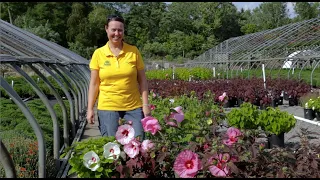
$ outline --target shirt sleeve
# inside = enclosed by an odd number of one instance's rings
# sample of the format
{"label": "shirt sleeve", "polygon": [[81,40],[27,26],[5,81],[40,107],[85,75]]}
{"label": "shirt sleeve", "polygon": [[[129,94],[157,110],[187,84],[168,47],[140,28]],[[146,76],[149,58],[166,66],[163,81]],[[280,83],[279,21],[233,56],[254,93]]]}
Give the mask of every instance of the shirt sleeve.
{"label": "shirt sleeve", "polygon": [[99,68],[99,62],[98,64],[99,61],[98,50],[95,50],[90,61],[89,65],[90,69],[93,69],[98,70]]}
{"label": "shirt sleeve", "polygon": [[137,47],[137,62],[136,60],[137,64],[137,70],[143,70],[144,68],[144,64],[142,56],[139,50],[138,49]]}

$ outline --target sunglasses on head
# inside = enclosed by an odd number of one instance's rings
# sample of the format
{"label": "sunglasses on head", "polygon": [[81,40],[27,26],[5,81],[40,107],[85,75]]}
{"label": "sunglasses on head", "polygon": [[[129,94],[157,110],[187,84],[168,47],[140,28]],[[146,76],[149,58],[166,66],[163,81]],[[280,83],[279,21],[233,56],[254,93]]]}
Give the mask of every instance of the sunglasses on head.
{"label": "sunglasses on head", "polygon": [[108,17],[108,21],[112,20],[113,19],[118,19],[118,18],[124,21],[123,17],[122,17],[118,15],[111,15],[109,16]]}

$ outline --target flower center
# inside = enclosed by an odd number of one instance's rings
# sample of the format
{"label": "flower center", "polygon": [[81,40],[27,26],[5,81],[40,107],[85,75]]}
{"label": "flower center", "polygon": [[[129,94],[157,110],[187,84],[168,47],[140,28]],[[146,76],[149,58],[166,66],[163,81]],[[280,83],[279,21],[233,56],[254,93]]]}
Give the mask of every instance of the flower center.
{"label": "flower center", "polygon": [[229,139],[231,140],[229,141],[236,142],[236,138],[233,136],[232,135]]}
{"label": "flower center", "polygon": [[95,162],[96,162],[96,158],[94,157],[92,157],[92,161]]}
{"label": "flower center", "polygon": [[125,130],[121,133],[125,136],[128,136],[129,132],[128,130]]}
{"label": "flower center", "polygon": [[192,169],[194,165],[193,161],[191,160],[187,160],[185,163],[185,167],[188,169]]}
{"label": "flower center", "polygon": [[113,153],[114,153],[114,149],[110,149],[110,152]]}
{"label": "flower center", "polygon": [[220,170],[222,168],[222,164],[219,162],[217,165],[217,166]]}

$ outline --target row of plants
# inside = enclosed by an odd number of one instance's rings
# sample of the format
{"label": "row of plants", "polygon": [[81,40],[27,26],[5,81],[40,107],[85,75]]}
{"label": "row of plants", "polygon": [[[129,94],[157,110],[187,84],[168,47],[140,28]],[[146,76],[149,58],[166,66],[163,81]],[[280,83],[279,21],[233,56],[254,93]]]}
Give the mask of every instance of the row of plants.
{"label": "row of plants", "polygon": [[[24,98],[37,97],[37,96],[36,92],[32,89],[31,85],[21,76],[9,76],[4,78],[11,86],[13,81],[13,88],[18,94],[21,98]],[[44,81],[36,75],[35,75],[30,77],[33,79],[33,80],[47,97],[54,97],[53,93],[51,91]],[[52,76],[48,76],[47,78],[48,80],[53,86],[57,92],[61,97],[65,97],[65,94],[61,88],[61,86],[56,82]],[[5,98],[9,98],[9,96],[5,90],[1,87],[0,86],[0,91],[1,97]],[[65,87],[68,87],[64,81],[62,81],[60,77],[59,78],[63,83]]]}
{"label": "row of plants", "polygon": [[198,98],[201,99],[205,98],[204,95],[206,91],[211,91],[212,94],[215,94],[215,102],[218,102],[218,97],[224,93],[226,93],[226,98],[229,105],[231,108],[235,104],[239,105],[243,102],[249,102],[255,105],[260,106],[263,110],[268,106],[276,106],[280,100],[287,99],[289,100],[289,105],[298,105],[299,99],[301,97],[312,90],[309,85],[301,81],[286,79],[267,79],[268,84],[266,86],[266,90],[264,87],[263,79],[256,78],[248,79],[235,78],[230,80],[217,80],[195,81],[171,80],[148,80],[149,89],[151,89],[158,95],[165,97],[171,97],[178,96],[182,94],[189,95],[191,91],[195,91]]}
{"label": "row of plants", "polygon": [[[217,80],[193,81],[189,82],[181,80],[171,80],[169,78],[166,80],[155,80],[157,79],[148,80],[149,88],[154,89],[166,96],[172,96],[186,93],[189,94],[190,90],[196,90],[200,99],[206,89],[210,89],[213,93],[218,94],[227,93],[231,108],[235,104],[240,105],[239,101],[242,102],[250,102],[259,106],[270,106],[275,100],[274,104],[282,104],[277,102],[280,100],[287,97],[290,105],[298,105],[300,97],[304,95],[305,93],[310,92],[310,86],[302,81],[285,79],[267,79],[267,89],[264,89],[263,83],[263,79],[259,78],[244,79],[240,78],[236,78],[228,80],[223,79]],[[9,82],[14,81],[14,90],[23,98],[36,97],[36,94],[28,83],[26,83],[23,77],[7,77],[6,81]],[[208,79],[210,73],[208,70],[204,71],[200,68],[195,68],[188,71],[181,70],[180,76],[188,76],[187,72],[191,72],[192,74],[200,79]],[[32,77],[47,97],[53,97],[52,93],[44,82],[36,76],[32,76]],[[50,75],[48,78],[62,98],[65,96],[61,88]],[[4,90],[3,88],[0,88],[1,97],[9,98],[8,94]],[[168,92],[166,87],[171,84],[177,85],[181,87],[171,87]],[[167,86],[161,86],[162,84]]]}
{"label": "row of plants", "polygon": [[[213,68],[200,67],[188,68],[178,67],[173,69],[171,68],[166,69],[150,70],[147,71],[146,74],[148,80],[156,79],[159,80],[171,79],[182,80],[188,81],[191,80],[198,80],[221,79],[227,79],[227,76],[229,79],[238,78],[244,78],[248,79],[253,78],[263,78],[262,74],[262,69],[240,70],[240,69],[232,71],[227,71],[219,69],[216,69],[214,78]],[[276,79],[281,78],[285,79],[288,78],[288,71],[290,74],[290,79],[299,80],[299,74],[300,74],[300,78],[304,83],[311,84],[310,76],[312,72],[312,69],[304,69],[300,72],[300,70],[295,70],[294,74],[292,74],[292,70],[284,69],[273,69],[275,70],[266,69],[265,72],[267,78],[272,79]],[[313,83],[312,81],[314,87],[320,87],[320,75],[316,69],[313,75]],[[173,75],[174,72],[174,77]]]}
{"label": "row of plants", "polygon": [[[0,98],[0,105],[1,109],[0,120],[0,137],[11,155],[16,166],[16,170],[18,177],[31,177],[38,178],[38,150],[32,150],[32,154],[26,152],[30,150],[29,144],[36,143],[37,139],[35,134],[29,122],[24,115],[21,110],[12,100],[4,98]],[[49,165],[53,156],[53,123],[50,115],[47,109],[43,103],[40,99],[35,99],[27,102],[26,105],[29,109],[32,114],[39,124],[44,136],[47,156],[48,161]],[[62,110],[59,104],[55,104],[53,107],[56,114],[59,126],[60,138],[60,146],[61,148],[64,142],[63,135],[63,119]],[[64,103],[67,109],[67,114],[70,114],[70,109],[68,100],[63,100]],[[5,177],[3,167],[0,167],[0,177]],[[71,122],[69,122],[69,127],[71,127]],[[33,163],[29,162],[31,158]],[[47,166],[52,169],[53,166]],[[56,175],[51,174],[53,178]],[[46,176],[49,177],[50,173]],[[48,172],[52,172],[50,169]]]}
{"label": "row of plants", "polygon": [[[287,126],[282,123],[279,128],[287,132],[294,126],[293,116],[279,111],[273,108],[263,110],[249,109],[255,107],[246,102],[242,106],[243,115],[246,109],[254,118],[257,114],[259,125],[270,128],[259,129],[253,119],[244,122],[242,116],[233,114],[241,118],[238,122],[233,121],[235,126],[224,124],[225,119],[229,122],[228,116],[224,113],[222,101],[214,102],[214,95],[208,91],[204,94],[205,98],[199,100],[194,90],[190,96],[162,97],[153,92],[150,93],[150,101],[153,115],[146,117],[140,121],[146,134],[145,140],[135,136],[131,121],[122,119],[115,136],[103,137],[81,141],[72,146],[73,154],[69,161],[71,168],[68,175],[76,173],[78,177],[89,178],[151,178],[155,177],[170,178],[202,178],[223,177],[246,178],[258,177],[301,178],[319,178],[318,164],[320,163],[320,146],[309,144],[305,134],[301,134],[301,145],[296,149],[274,147],[270,149],[258,140],[262,133],[276,133],[281,130],[269,124],[276,124],[276,117],[285,119],[285,114],[290,122]],[[269,115],[275,115],[272,120]]]}

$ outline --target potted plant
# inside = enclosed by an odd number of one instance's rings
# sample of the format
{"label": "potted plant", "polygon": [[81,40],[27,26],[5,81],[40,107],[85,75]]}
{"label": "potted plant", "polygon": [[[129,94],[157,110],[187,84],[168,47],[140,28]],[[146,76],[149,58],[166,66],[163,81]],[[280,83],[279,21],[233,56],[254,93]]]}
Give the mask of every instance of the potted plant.
{"label": "potted plant", "polygon": [[228,125],[242,129],[258,129],[259,125],[257,119],[259,112],[258,107],[250,103],[246,102],[242,104],[241,103],[240,108],[235,108],[230,111],[226,116],[227,118]]}
{"label": "potted plant", "polygon": [[300,97],[300,99],[299,99],[301,107],[305,108],[304,109],[304,118],[306,119],[313,120],[315,117],[315,113],[313,109],[312,109],[314,102],[314,98],[315,100],[317,98],[317,94],[311,92],[309,93],[308,93]]}
{"label": "potted plant", "polygon": [[318,121],[320,121],[320,96],[318,97],[313,100],[311,98],[310,103],[308,100],[308,104],[310,104],[309,106],[313,109],[315,116]]}
{"label": "potted plant", "polygon": [[284,147],[284,133],[288,132],[295,126],[296,122],[296,120],[293,115],[292,115],[285,111],[282,111],[278,108],[267,107],[267,109],[260,112],[258,117],[257,119],[262,129],[269,133],[268,138],[268,144],[269,148],[276,147],[274,146]]}

